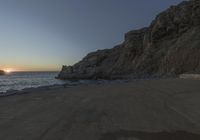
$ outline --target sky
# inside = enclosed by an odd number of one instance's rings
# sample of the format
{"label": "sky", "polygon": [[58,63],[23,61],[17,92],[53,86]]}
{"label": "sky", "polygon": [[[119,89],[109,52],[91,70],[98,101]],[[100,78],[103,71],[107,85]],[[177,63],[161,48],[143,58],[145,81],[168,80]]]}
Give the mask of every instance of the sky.
{"label": "sky", "polygon": [[158,13],[166,9],[170,6],[180,3],[183,0],[0,0],[0,69],[8,70],[21,71],[56,71],[61,69],[62,65],[72,65],[82,59],[87,53],[100,49],[110,48],[122,42],[124,38],[124,34],[130,30],[137,29],[148,26]]}

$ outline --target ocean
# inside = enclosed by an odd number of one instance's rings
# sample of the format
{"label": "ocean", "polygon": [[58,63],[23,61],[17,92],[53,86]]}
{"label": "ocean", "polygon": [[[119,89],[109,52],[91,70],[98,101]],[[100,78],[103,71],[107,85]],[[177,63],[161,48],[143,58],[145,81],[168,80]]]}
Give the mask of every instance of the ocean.
{"label": "ocean", "polygon": [[122,83],[126,82],[128,80],[83,80],[73,81],[65,80],[65,81],[54,78],[58,75],[59,72],[13,72],[5,75],[1,75],[0,78],[0,93],[18,91],[29,88],[34,88],[41,87],[59,85],[64,85],[64,87],[68,86],[69,87],[78,85],[91,84],[103,84]]}
{"label": "ocean", "polygon": [[13,72],[8,74],[0,76],[0,93],[14,90],[21,90],[27,88],[34,88],[43,86],[58,85],[64,84],[65,82],[61,80],[55,78],[58,74],[58,72]]}

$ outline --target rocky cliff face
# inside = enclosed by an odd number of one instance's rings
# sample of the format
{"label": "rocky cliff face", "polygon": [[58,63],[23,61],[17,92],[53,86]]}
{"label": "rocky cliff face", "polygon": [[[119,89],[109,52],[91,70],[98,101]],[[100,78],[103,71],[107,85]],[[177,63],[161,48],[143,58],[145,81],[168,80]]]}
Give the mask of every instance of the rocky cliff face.
{"label": "rocky cliff face", "polygon": [[183,2],[176,6],[172,6],[168,9],[157,16],[150,26],[146,28],[131,31],[125,34],[125,41],[121,44],[111,49],[101,50],[96,51],[89,54],[79,62],[73,66],[63,66],[58,78],[63,79],[80,79],[103,78],[117,78],[127,76],[141,76],[145,75],[154,76],[175,76],[179,74],[186,73],[200,73],[200,0],[192,0]]}

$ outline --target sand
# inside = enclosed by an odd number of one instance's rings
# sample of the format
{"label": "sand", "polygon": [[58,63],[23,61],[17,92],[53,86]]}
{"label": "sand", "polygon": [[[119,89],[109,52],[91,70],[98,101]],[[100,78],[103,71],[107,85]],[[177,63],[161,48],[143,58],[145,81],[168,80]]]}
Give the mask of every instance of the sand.
{"label": "sand", "polygon": [[164,79],[162,80],[151,80],[123,83],[92,85],[83,85],[67,88],[54,88],[29,91],[29,93],[4,97],[0,97],[0,140],[200,140],[200,80],[184,79]]}

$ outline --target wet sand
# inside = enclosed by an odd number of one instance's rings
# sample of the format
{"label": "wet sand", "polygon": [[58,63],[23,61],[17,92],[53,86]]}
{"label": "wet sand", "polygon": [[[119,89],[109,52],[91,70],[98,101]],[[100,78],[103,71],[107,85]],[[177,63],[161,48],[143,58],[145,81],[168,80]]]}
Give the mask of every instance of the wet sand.
{"label": "wet sand", "polygon": [[200,80],[184,79],[164,79],[162,80],[152,80],[124,83],[93,85],[83,85],[67,88],[53,88],[29,91],[29,93],[9,96],[0,98],[0,140],[200,140]]}

